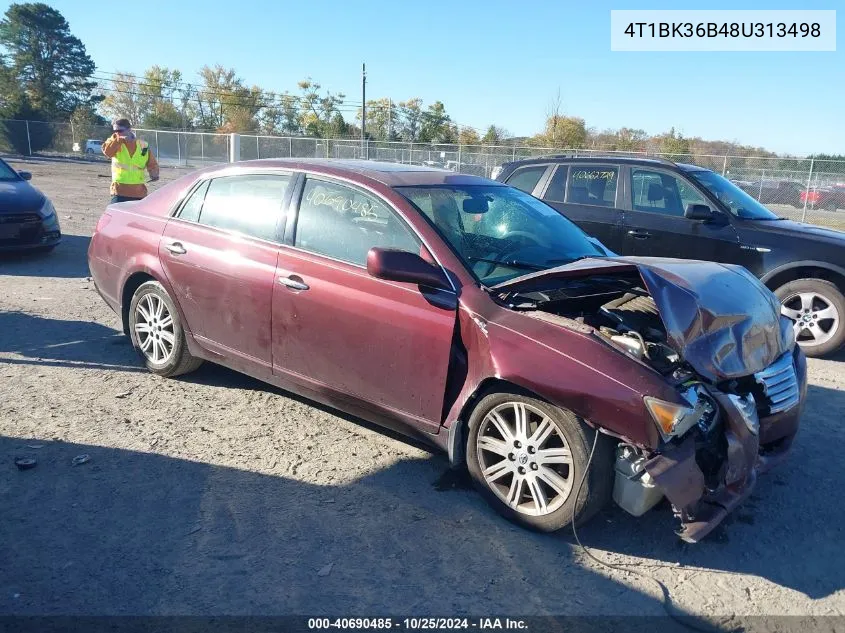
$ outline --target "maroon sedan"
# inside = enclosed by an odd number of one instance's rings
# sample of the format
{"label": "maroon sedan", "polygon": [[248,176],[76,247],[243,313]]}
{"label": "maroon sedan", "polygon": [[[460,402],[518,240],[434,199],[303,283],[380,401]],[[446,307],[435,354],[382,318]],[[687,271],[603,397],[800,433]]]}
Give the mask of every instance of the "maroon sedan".
{"label": "maroon sedan", "polygon": [[111,205],[99,221],[89,249],[89,265],[100,294],[122,319],[124,329],[152,372],[169,377],[192,371],[207,359],[342,410],[425,439],[448,451],[452,464],[465,464],[483,496],[503,515],[527,527],[551,531],[590,517],[611,499],[633,515],[641,515],[666,496],[680,522],[679,535],[690,542],[702,538],[752,491],[757,474],[786,454],[797,430],[806,390],[806,363],[774,296],[742,267],[693,261],[614,256],[551,207],[516,189],[486,179],[421,167],[363,161],[277,160],[235,164],[190,174],[140,201]]}

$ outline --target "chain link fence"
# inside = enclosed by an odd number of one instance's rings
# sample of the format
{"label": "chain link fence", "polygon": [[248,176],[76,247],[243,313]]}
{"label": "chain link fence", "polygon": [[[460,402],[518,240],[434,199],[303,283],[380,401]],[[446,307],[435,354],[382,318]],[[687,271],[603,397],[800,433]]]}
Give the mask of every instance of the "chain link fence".
{"label": "chain link fence", "polygon": [[[676,162],[689,163],[710,169],[730,179],[749,195],[783,217],[845,230],[845,161],[784,157],[769,157],[693,154],[660,154],[641,152],[615,152],[598,149],[567,149],[500,145],[466,145],[373,141],[362,142],[358,139],[331,139],[240,134],[239,143],[239,160],[292,157],[307,158],[366,159],[438,167],[462,173],[491,177],[495,168],[506,162],[554,154],[568,154],[576,156],[659,156]],[[0,151],[23,155],[80,157],[104,161],[99,145],[112,133],[109,126],[10,120],[0,120]],[[166,166],[198,167],[228,162],[232,155],[232,136],[227,134],[182,131],[137,129],[138,136],[148,142],[160,163]]]}

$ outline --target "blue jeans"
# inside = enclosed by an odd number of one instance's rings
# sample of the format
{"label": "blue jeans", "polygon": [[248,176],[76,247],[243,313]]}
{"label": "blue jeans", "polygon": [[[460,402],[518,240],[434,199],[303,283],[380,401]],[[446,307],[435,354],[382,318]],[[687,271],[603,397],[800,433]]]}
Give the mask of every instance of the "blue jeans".
{"label": "blue jeans", "polygon": [[113,195],[110,200],[110,204],[113,204],[123,202],[134,201],[142,199],[116,195]]}

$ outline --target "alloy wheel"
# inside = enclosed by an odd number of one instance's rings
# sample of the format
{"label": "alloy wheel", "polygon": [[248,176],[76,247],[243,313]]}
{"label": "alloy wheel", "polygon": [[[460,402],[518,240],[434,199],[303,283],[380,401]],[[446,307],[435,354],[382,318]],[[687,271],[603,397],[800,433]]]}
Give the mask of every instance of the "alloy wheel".
{"label": "alloy wheel", "polygon": [[816,292],[804,292],[791,295],[782,302],[781,313],[792,320],[796,339],[800,344],[812,346],[824,344],[835,336],[840,326],[840,314],[831,300]]}
{"label": "alloy wheel", "polygon": [[148,360],[156,364],[166,363],[172,356],[175,344],[175,338],[173,317],[163,299],[154,293],[146,293],[137,303],[135,310],[135,321],[134,330],[140,350]]}
{"label": "alloy wheel", "polygon": [[571,493],[575,477],[571,450],[558,426],[540,410],[528,404],[510,401],[496,406],[482,420],[476,439],[477,456],[482,474],[487,485],[509,507],[522,514],[536,516],[550,514],[562,506]]}

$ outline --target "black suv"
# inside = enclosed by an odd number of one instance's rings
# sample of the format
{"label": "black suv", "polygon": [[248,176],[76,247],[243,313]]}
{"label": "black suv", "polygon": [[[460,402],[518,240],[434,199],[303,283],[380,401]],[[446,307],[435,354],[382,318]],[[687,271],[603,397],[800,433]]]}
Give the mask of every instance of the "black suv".
{"label": "black suv", "polygon": [[808,356],[822,356],[838,349],[845,339],[845,232],[799,223],[780,218],[736,185],[710,169],[658,159],[641,158],[552,156],[504,163],[493,177],[536,196],[555,208],[618,254],[708,260],[742,265],[761,279],[782,301],[782,313],[794,320],[796,338]]}

